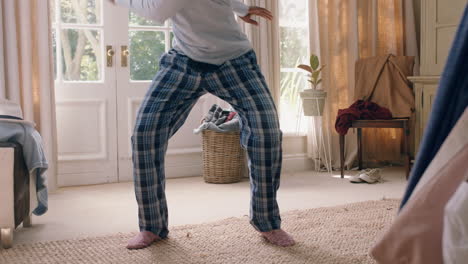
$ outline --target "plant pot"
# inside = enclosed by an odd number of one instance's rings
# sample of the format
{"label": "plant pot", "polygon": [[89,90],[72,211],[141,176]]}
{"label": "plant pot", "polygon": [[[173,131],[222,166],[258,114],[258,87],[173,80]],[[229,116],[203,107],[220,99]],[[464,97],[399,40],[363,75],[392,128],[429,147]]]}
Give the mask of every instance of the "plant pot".
{"label": "plant pot", "polygon": [[303,101],[303,105],[304,115],[307,116],[322,116],[323,114],[324,107],[327,94],[327,93],[322,90],[318,90],[308,89],[303,92],[299,93]]}

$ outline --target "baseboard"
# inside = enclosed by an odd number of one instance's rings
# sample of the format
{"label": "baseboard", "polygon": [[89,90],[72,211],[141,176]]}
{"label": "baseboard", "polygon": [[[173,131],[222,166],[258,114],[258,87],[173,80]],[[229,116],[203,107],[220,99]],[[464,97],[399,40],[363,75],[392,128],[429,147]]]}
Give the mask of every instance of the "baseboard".
{"label": "baseboard", "polygon": [[[192,148],[190,149],[186,149],[175,151],[169,151],[166,160],[166,178],[197,177],[203,175],[202,148]],[[303,136],[290,136],[285,139],[285,146],[283,154],[283,159],[282,172],[285,173],[297,172],[311,170],[314,168],[313,160],[309,159],[306,153],[294,153],[294,151],[307,151],[304,147],[305,137]]]}
{"label": "baseboard", "polygon": [[[167,154],[165,162],[166,178],[199,177],[203,175],[202,148],[188,148],[184,149],[169,150]],[[299,153],[305,151],[304,143],[305,139],[303,136],[286,137],[283,155],[282,173],[288,173],[312,170],[314,167],[313,161],[307,157],[307,153]],[[112,183],[117,181],[115,175],[105,175],[101,172],[90,172],[71,174],[61,174],[58,178],[58,184],[60,187],[69,186],[86,185]],[[127,175],[120,175],[121,182],[132,180],[130,169]]]}
{"label": "baseboard", "polygon": [[190,165],[174,166],[166,166],[166,178],[174,178],[193,177],[200,177],[203,173],[203,165],[201,164],[188,164]]}
{"label": "baseboard", "polygon": [[285,173],[298,172],[312,170],[314,169],[314,165],[312,159],[308,158],[307,153],[302,153],[304,154],[294,154],[284,155],[283,158],[283,168],[282,172]]}
{"label": "baseboard", "polygon": [[[166,165],[166,178],[199,177],[203,175],[203,164],[201,158],[201,152],[199,153],[194,153],[178,155],[174,155],[169,158],[171,162]],[[59,176],[58,186],[62,187],[69,186],[91,185],[111,183],[116,182],[104,176],[103,178],[101,173],[94,173],[90,173],[74,174],[70,174]],[[303,154],[296,154],[284,155],[283,160],[282,173],[288,173],[312,170],[313,168],[313,162],[309,159],[305,153]],[[191,159],[190,164],[178,163],[177,160],[182,159],[186,160],[187,158]]]}
{"label": "baseboard", "polygon": [[[289,154],[283,156],[282,173],[300,172],[303,171],[312,170],[314,165],[311,159],[308,158],[306,152],[301,154]],[[169,178],[194,177],[198,177],[203,175],[203,164],[200,158],[199,163],[183,164],[178,165],[172,164],[166,165],[166,177]],[[201,153],[198,154],[192,153],[194,159],[195,159],[201,156]]]}
{"label": "baseboard", "polygon": [[80,186],[85,185],[93,185],[111,183],[115,182],[115,180],[112,180],[108,177],[104,177],[102,176],[102,172],[85,172],[87,173],[65,174],[60,174],[58,177],[58,187]]}

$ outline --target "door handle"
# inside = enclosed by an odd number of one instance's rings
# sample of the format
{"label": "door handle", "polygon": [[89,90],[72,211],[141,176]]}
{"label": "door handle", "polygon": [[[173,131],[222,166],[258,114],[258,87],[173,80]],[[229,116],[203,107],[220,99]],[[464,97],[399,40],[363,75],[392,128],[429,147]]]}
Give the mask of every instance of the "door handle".
{"label": "door handle", "polygon": [[115,54],[115,51],[114,51],[112,46],[111,45],[107,45],[106,48],[107,65],[107,67],[112,67],[113,65],[113,58]]}
{"label": "door handle", "polygon": [[124,67],[128,67],[128,58],[130,54],[129,49],[128,51],[128,46],[124,45],[122,46],[121,47],[121,66]]}

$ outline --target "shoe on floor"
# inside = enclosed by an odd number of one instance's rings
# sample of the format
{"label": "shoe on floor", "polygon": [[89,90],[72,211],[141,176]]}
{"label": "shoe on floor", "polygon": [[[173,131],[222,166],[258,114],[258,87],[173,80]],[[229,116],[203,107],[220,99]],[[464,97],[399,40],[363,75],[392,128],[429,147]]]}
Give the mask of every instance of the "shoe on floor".
{"label": "shoe on floor", "polygon": [[366,182],[362,180],[359,176],[360,176],[361,172],[357,174],[358,175],[352,176],[349,178],[349,181],[352,183],[366,183]]}
{"label": "shoe on floor", "polygon": [[381,181],[382,177],[380,173],[380,169],[367,169],[361,172],[360,172],[358,177],[363,181],[367,183],[372,184]]}

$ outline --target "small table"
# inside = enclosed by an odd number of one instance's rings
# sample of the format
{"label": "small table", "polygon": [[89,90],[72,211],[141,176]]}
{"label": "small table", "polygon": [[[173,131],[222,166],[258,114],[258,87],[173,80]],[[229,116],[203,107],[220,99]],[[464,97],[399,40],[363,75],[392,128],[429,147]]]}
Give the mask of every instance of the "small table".
{"label": "small table", "polygon": [[[410,169],[410,165],[411,157],[409,145],[410,143],[410,129],[409,118],[400,118],[402,119],[378,120],[357,120],[353,121],[351,128],[357,128],[358,150],[358,163],[359,169],[362,169],[362,128],[399,128],[403,129],[404,133],[403,142],[403,151],[406,155],[405,160],[406,177],[408,180]],[[344,157],[345,135],[340,135],[340,154],[341,174],[341,178],[344,178]]]}

